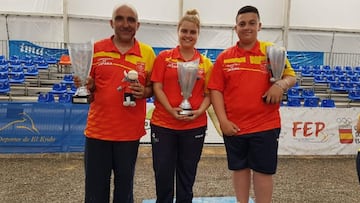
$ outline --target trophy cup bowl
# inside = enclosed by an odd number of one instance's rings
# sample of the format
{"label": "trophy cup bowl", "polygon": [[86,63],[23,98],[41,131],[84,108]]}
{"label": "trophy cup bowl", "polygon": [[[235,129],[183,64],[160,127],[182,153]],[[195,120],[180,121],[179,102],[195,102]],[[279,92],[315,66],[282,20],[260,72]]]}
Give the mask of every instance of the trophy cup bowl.
{"label": "trophy cup bowl", "polygon": [[76,103],[85,104],[89,103],[90,93],[86,87],[85,83],[89,74],[90,69],[92,65],[93,55],[93,43],[91,42],[87,42],[85,43],[69,43],[69,53],[71,62],[71,66],[73,70],[74,75],[79,77],[81,81],[81,86],[77,88],[76,92],[75,93],[72,98],[72,103]]}
{"label": "trophy cup bowl", "polygon": [[268,65],[268,69],[270,73],[271,77],[270,78],[270,82],[276,82],[276,81],[281,79],[282,77],[283,72],[286,67],[286,50],[284,47],[280,47],[273,45],[271,46],[267,46],[267,53]]}
{"label": "trophy cup bowl", "polygon": [[179,83],[181,90],[181,94],[183,97],[183,99],[179,107],[183,110],[178,113],[181,115],[191,115],[192,108],[190,103],[188,99],[191,97],[191,94],[194,86],[197,79],[199,60],[199,59],[196,60],[188,62],[178,62],[177,65],[178,77]]}

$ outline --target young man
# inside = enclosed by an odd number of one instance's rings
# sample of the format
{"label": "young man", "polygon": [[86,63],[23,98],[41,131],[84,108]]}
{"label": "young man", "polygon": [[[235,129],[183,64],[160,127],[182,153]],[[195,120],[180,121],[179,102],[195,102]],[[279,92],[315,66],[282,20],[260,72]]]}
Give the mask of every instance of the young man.
{"label": "young man", "polygon": [[287,60],[287,67],[284,71],[282,79],[274,83],[270,82],[270,76],[267,65],[266,47],[273,45],[272,43],[259,41],[256,35],[261,28],[260,17],[257,8],[250,6],[245,6],[239,10],[236,19],[235,30],[238,36],[239,40],[236,45],[225,50],[218,56],[213,69],[208,86],[210,90],[210,97],[222,131],[227,154],[228,164],[228,168],[233,171],[233,183],[238,203],[247,203],[249,200],[249,193],[252,180],[257,203],[270,203],[272,198],[273,182],[272,175],[276,173],[277,161],[278,140],[280,132],[280,118],[279,107],[284,92],[296,83],[295,73]]}
{"label": "young man", "polygon": [[[136,40],[135,35],[139,27],[137,11],[132,6],[125,4],[115,6],[110,24],[114,31],[114,35],[109,38],[104,39],[95,43],[94,48],[93,64],[90,72],[90,76],[87,81],[87,86],[91,93],[93,98],[90,106],[85,133],[86,137],[85,150],[85,202],[109,202],[110,194],[110,182],[112,171],[114,175],[114,183],[113,202],[133,203],[133,181],[136,161],[140,138],[145,134],[146,98],[152,96],[152,89],[150,79],[150,74],[155,57],[155,53],[151,47]],[[129,106],[123,105],[123,100],[124,92],[118,89],[127,72],[134,70],[138,73],[138,82],[130,84],[130,88],[136,100],[136,106]],[[78,84],[78,76],[73,79]]]}

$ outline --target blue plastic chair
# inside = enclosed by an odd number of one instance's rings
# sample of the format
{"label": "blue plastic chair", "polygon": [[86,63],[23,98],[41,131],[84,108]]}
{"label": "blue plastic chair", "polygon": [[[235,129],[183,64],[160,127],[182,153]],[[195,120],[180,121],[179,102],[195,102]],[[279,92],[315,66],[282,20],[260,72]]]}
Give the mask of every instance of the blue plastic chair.
{"label": "blue plastic chair", "polygon": [[9,81],[0,81],[0,93],[3,94],[10,92],[10,86]]}
{"label": "blue plastic chair", "polygon": [[303,98],[312,98],[316,97],[315,92],[313,89],[304,89],[303,88],[302,93]]}
{"label": "blue plastic chair", "polygon": [[312,77],[313,75],[313,71],[309,68],[305,68],[307,69],[302,69],[301,74],[302,77]]}
{"label": "blue plastic chair", "polygon": [[295,72],[301,72],[302,68],[302,66],[301,65],[293,64],[292,67]]}
{"label": "blue plastic chair", "polygon": [[61,103],[71,103],[72,101],[72,96],[71,94],[63,93],[65,94],[60,94],[58,98],[58,102]]}
{"label": "blue plastic chair", "polygon": [[6,72],[0,72],[0,80],[1,82],[8,81],[9,81],[8,73]]}
{"label": "blue plastic chair", "polygon": [[54,65],[58,63],[58,60],[54,57],[52,56],[45,59],[45,61],[50,65]]}
{"label": "blue plastic chair", "polygon": [[353,68],[354,72],[359,73],[360,73],[360,66],[357,66]]}
{"label": "blue plastic chair", "polygon": [[17,65],[11,65],[11,64],[7,67],[9,67],[9,74],[13,74],[22,73],[24,72],[24,69],[22,65],[21,64]]}
{"label": "blue plastic chair", "polygon": [[287,93],[287,97],[290,98],[299,98],[299,99],[303,98],[299,89],[295,88],[292,88],[288,89]]}
{"label": "blue plastic chair", "polygon": [[288,97],[286,106],[293,107],[301,107],[301,99],[299,98],[289,98]]}
{"label": "blue plastic chair", "polygon": [[331,70],[331,66],[327,65],[323,65],[322,68],[323,71],[330,71]]}
{"label": "blue plastic chair", "polygon": [[20,57],[17,55],[12,55],[9,57],[9,61],[8,59],[9,64],[21,64]]}
{"label": "blue plastic chair", "polygon": [[333,69],[335,71],[343,71],[342,66],[334,66]]}
{"label": "blue plastic chair", "polygon": [[307,97],[309,98],[304,98],[304,107],[318,107],[319,105],[319,98],[317,97]]}
{"label": "blue plastic chair", "polygon": [[9,74],[9,82],[12,83],[24,83],[25,79],[24,73],[22,72],[19,73]]}
{"label": "blue plastic chair", "polygon": [[23,66],[25,70],[26,69],[35,67],[35,65],[33,61],[31,60],[27,60],[29,61],[25,61]]}
{"label": "blue plastic chair", "polygon": [[22,64],[23,62],[23,64],[28,62],[31,61],[32,61],[32,56],[26,55],[21,57],[19,58],[21,59],[19,59]]}
{"label": "blue plastic chair", "polygon": [[50,103],[55,102],[54,95],[52,93],[48,92],[49,93],[40,93],[38,96],[38,102],[41,103]]}
{"label": "blue plastic chair", "polygon": [[54,83],[56,84],[53,84],[52,90],[50,92],[54,94],[61,94],[66,93],[67,89],[66,84],[58,83]]}
{"label": "blue plastic chair", "polygon": [[31,66],[33,67],[28,67],[25,72],[25,76],[36,76],[40,73],[39,72],[36,66]]}
{"label": "blue plastic chair", "polygon": [[77,87],[76,88],[75,84],[71,84],[70,89],[67,90],[67,94],[75,95],[74,94],[76,93]]}
{"label": "blue plastic chair", "polygon": [[36,65],[38,69],[48,69],[49,68],[49,64],[44,60],[43,60],[39,62],[34,62]]}
{"label": "blue plastic chair", "polygon": [[335,105],[335,101],[332,99],[323,99],[322,101],[321,99],[320,107],[330,108],[334,108],[336,107]]}
{"label": "blue plastic chair", "polygon": [[348,94],[348,98],[353,101],[359,101],[360,99],[360,91],[354,90],[350,91]]}
{"label": "blue plastic chair", "polygon": [[353,70],[352,66],[345,66],[344,69],[344,71],[348,73],[348,72],[352,72]]}
{"label": "blue plastic chair", "polygon": [[343,83],[335,82],[334,83],[330,83],[330,89],[333,91],[347,91],[344,89],[344,85]]}
{"label": "blue plastic chair", "polygon": [[0,59],[0,72],[8,72],[8,62],[4,59]]}
{"label": "blue plastic chair", "polygon": [[62,79],[61,83],[68,84],[73,84],[74,83],[73,79],[73,75],[71,74],[66,74],[65,76],[64,74],[63,81]]}
{"label": "blue plastic chair", "polygon": [[327,81],[326,76],[322,75],[314,75],[314,82],[317,83],[327,83]]}

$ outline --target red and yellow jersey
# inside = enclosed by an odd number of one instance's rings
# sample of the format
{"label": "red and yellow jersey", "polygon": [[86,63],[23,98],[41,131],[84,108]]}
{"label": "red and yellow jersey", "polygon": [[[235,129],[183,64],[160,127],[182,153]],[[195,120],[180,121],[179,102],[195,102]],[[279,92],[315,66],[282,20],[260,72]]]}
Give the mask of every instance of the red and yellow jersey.
{"label": "red and yellow jersey", "polygon": [[146,79],[151,72],[155,57],[155,53],[151,47],[136,40],[134,45],[126,54],[121,54],[112,42],[113,37],[96,42],[94,46],[94,50],[93,61],[90,76],[94,79],[95,83],[94,99],[90,106],[85,133],[87,137],[104,140],[117,141],[131,141],[140,139],[145,133],[146,99],[136,99],[136,107],[129,107],[123,106],[123,92],[116,89],[121,85],[124,75],[124,71],[137,70],[140,84],[145,85]]}
{"label": "red and yellow jersey", "polygon": [[[279,104],[267,104],[263,101],[262,97],[267,90],[271,87],[270,76],[267,67],[266,46],[273,44],[269,42],[260,42],[259,40],[251,50],[245,50],[240,48],[236,45],[223,51],[218,57],[215,63],[208,86],[209,90],[217,90],[223,93],[226,114],[228,119],[236,124],[240,129],[238,135],[258,132],[280,127],[280,121]],[[283,75],[295,76],[295,73],[287,59],[285,69]]]}
{"label": "red and yellow jersey", "polygon": [[[171,106],[178,107],[183,99],[179,82],[177,70],[177,62],[185,62],[179,51],[179,47],[176,48],[160,52],[154,63],[154,67],[151,78],[152,82],[157,82],[162,83],[163,90]],[[171,129],[179,130],[190,129],[205,126],[207,123],[206,111],[196,119],[190,122],[180,121],[176,119],[166,111],[166,109],[155,99],[155,109],[152,115],[151,123],[155,125]],[[204,99],[204,95],[208,93],[207,85],[212,67],[211,61],[196,50],[196,52],[192,59],[187,61],[192,61],[198,59],[200,59],[198,70],[198,76],[189,101],[193,109],[198,109]]]}

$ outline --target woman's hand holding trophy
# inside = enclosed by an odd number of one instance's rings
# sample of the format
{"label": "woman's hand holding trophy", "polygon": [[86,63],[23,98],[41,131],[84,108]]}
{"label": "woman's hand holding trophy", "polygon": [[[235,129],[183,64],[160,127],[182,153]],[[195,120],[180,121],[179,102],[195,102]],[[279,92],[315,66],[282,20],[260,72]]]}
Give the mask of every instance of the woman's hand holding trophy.
{"label": "woman's hand holding trophy", "polygon": [[178,112],[181,115],[191,116],[192,114],[192,107],[188,99],[191,97],[192,91],[194,86],[197,79],[199,62],[199,59],[196,60],[188,62],[178,62],[177,64],[178,76],[179,84],[181,88],[181,93],[183,97],[183,99],[180,105],[178,106],[182,109]]}

